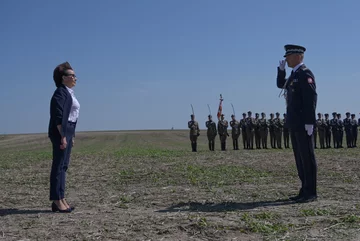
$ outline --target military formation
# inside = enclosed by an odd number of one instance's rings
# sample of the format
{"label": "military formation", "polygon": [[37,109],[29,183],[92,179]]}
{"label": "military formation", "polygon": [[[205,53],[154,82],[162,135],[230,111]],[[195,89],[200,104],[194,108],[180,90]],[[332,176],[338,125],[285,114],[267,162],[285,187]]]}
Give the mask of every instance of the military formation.
{"label": "military formation", "polygon": [[[279,111],[275,115],[271,112],[269,120],[265,113],[261,113],[261,118],[259,113],[255,113],[255,117],[252,116],[252,112],[242,113],[242,119],[237,120],[235,114],[231,115],[231,121],[229,122],[225,119],[225,115],[221,114],[217,123],[213,120],[211,115],[208,115],[208,119],[205,123],[207,130],[208,147],[210,151],[214,151],[216,139],[218,135],[221,148],[221,151],[227,151],[228,141],[231,137],[233,150],[239,150],[239,139],[242,139],[243,149],[251,150],[256,149],[268,149],[268,141],[270,138],[270,148],[277,149],[290,148],[290,131],[287,122],[286,113],[281,118]],[[358,126],[360,122],[360,118],[356,120],[355,115],[348,112],[345,115],[346,117],[342,119],[341,114],[333,111],[331,120],[328,113],[318,113],[316,123],[314,127],[314,148],[326,149],[327,148],[344,148],[343,141],[345,135],[347,148],[352,148],[356,147],[358,132]],[[197,152],[197,140],[200,133],[200,128],[198,123],[195,119],[195,115],[191,114],[191,120],[187,123],[190,130],[190,139],[193,152]]]}

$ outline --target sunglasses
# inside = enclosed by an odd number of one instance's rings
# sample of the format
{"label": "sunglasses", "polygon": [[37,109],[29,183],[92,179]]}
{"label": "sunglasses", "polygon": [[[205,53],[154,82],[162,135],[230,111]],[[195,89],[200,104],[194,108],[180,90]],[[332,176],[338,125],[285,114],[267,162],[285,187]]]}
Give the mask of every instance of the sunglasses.
{"label": "sunglasses", "polygon": [[71,76],[75,78],[78,77],[74,74],[70,74],[64,73],[64,76]]}

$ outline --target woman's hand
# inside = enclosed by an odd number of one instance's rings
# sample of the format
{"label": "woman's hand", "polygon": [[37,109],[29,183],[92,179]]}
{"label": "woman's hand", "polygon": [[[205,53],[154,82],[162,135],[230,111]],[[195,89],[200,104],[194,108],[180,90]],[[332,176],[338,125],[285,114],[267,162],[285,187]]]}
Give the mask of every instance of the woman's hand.
{"label": "woman's hand", "polygon": [[60,150],[61,149],[63,150],[66,149],[67,145],[66,137],[62,137],[61,140]]}

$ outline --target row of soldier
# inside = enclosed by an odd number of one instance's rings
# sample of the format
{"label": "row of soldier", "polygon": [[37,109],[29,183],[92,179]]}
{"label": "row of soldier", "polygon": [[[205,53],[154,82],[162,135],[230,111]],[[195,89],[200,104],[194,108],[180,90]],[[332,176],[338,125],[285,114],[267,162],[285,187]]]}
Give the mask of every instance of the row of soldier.
{"label": "row of soldier", "polygon": [[[232,120],[230,122],[232,143],[234,150],[239,150],[238,139],[242,133],[243,149],[254,149],[254,139],[256,149],[267,149],[268,136],[270,133],[270,140],[271,148],[277,148],[282,149],[282,137],[284,140],[284,148],[290,148],[290,134],[289,129],[286,123],[286,114],[283,114],[283,119],[280,118],[280,113],[270,114],[270,119],[267,119],[265,113],[261,113],[261,119],[257,112],[254,119],[251,112],[250,110],[247,117],[243,112],[243,118],[239,121],[236,120],[235,115],[231,116]],[[342,148],[343,135],[345,131],[348,148],[356,147],[358,124],[360,121],[355,120],[355,114],[351,114],[351,119],[349,111],[346,114],[346,118],[341,121],[341,114],[334,112],[333,119],[329,120],[329,116],[326,112],[324,119],[322,114],[318,113],[317,123],[314,127],[314,138],[315,148],[317,148],[317,136],[319,136],[320,149],[331,148],[331,135],[333,140],[334,148]],[[214,151],[216,135],[219,135],[221,146],[221,150],[226,151],[227,138],[230,136],[228,132],[229,124],[222,113],[217,124],[212,120],[212,115],[208,115],[208,120],[205,124],[207,128],[207,134],[209,150]],[[200,134],[200,129],[197,121],[195,121],[195,116],[191,114],[191,120],[187,123],[190,130],[190,139],[193,152],[197,152],[197,139]]]}

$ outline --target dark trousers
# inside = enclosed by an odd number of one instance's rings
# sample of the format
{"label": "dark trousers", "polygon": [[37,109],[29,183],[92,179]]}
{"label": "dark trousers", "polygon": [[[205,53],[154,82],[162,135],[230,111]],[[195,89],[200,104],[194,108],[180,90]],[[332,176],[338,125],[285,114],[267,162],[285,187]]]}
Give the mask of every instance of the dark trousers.
{"label": "dark trousers", "polygon": [[331,130],[325,130],[325,138],[326,148],[330,148],[331,146]]}
{"label": "dark trousers", "polygon": [[72,141],[75,131],[75,123],[67,123],[67,134],[66,138],[67,142],[67,146],[64,150],[60,149],[61,141],[61,136],[55,137],[51,137],[50,139],[52,143],[53,159],[50,177],[50,200],[59,200],[65,198],[65,190],[66,172],[68,168],[69,164],[72,147]]}
{"label": "dark trousers", "polygon": [[284,144],[285,148],[289,148],[289,129],[285,129],[283,130]]}
{"label": "dark trousers", "polygon": [[300,191],[300,195],[307,197],[314,195],[317,195],[317,190],[316,186],[317,180],[317,165],[314,152],[314,142],[313,135],[308,136],[306,130],[302,131],[291,131],[291,138],[298,174],[302,184]]}

